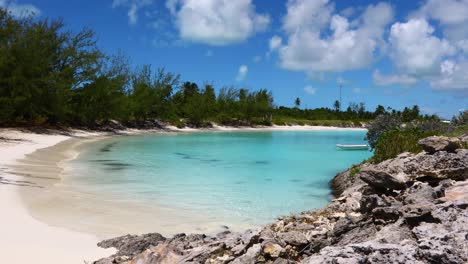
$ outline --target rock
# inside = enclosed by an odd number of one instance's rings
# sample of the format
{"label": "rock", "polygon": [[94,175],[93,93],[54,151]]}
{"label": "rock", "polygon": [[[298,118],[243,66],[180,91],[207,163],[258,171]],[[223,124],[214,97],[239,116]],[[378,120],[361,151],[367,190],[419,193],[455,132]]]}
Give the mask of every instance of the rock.
{"label": "rock", "polygon": [[410,246],[395,244],[384,244],[371,241],[365,243],[353,244],[343,247],[327,247],[321,250],[319,254],[306,259],[301,263],[316,264],[322,263],[333,264],[338,263],[342,264],[375,263],[402,263],[400,264],[412,263],[423,264],[424,262],[418,260],[416,250]]}
{"label": "rock", "polygon": [[457,149],[461,148],[462,146],[460,139],[456,138],[449,137],[431,136],[433,137],[429,137],[419,140],[418,143],[423,149],[425,151],[429,153],[430,154],[440,151],[454,152]]}
{"label": "rock", "polygon": [[263,253],[272,258],[278,258],[284,251],[284,249],[279,245],[275,243],[272,242],[268,242],[263,245]]}
{"label": "rock", "polygon": [[392,175],[384,171],[371,168],[362,169],[358,175],[361,179],[369,185],[375,188],[385,190],[385,189],[396,190],[401,190],[406,188],[405,180],[400,178],[395,177]]}
{"label": "rock", "polygon": [[250,264],[258,263],[259,260],[258,259],[260,255],[261,251],[261,244],[256,244],[254,245],[248,249],[246,253],[235,259],[232,263],[233,264]]}
{"label": "rock", "polygon": [[308,244],[309,242],[304,234],[300,232],[296,231],[289,231],[291,232],[282,233],[278,234],[278,237],[287,244],[295,246],[303,246]]}
{"label": "rock", "polygon": [[149,264],[166,264],[181,263],[182,256],[176,253],[176,249],[168,245],[159,245],[143,252],[135,257],[129,264],[138,264],[142,263]]}
{"label": "rock", "polygon": [[411,180],[423,180],[427,181],[431,179],[438,181],[445,179],[463,180],[468,179],[468,149],[458,149],[453,153],[443,151],[439,151],[432,155],[423,152],[415,155],[403,156],[399,156],[395,158],[384,161],[371,167],[371,168],[384,171],[389,174],[404,178]]}
{"label": "rock", "polygon": [[338,197],[343,194],[344,191],[349,188],[353,186],[356,186],[364,183],[362,181],[357,175],[351,175],[351,169],[347,170],[339,173],[335,175],[335,176],[330,182],[330,186],[332,190],[332,194],[336,197]]}
{"label": "rock", "polygon": [[435,190],[427,183],[420,182],[416,182],[404,193],[403,200],[405,204],[419,204],[433,201],[436,197],[437,199],[437,194]]}
{"label": "rock", "polygon": [[97,244],[99,247],[106,248],[117,248],[117,253],[111,257],[120,257],[125,256],[132,257],[153,246],[157,245],[167,239],[158,233],[152,233],[139,236],[133,235],[128,235],[106,240],[102,241]]}

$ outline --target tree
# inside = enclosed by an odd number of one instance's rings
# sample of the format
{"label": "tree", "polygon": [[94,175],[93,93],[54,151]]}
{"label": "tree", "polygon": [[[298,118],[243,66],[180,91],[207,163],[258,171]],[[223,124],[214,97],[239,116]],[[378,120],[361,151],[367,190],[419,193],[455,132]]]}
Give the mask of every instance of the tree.
{"label": "tree", "polygon": [[341,108],[340,103],[338,100],[336,100],[333,105],[334,110],[337,112],[339,112]]}
{"label": "tree", "polygon": [[295,107],[298,108],[300,107],[301,103],[301,101],[299,97],[298,96],[295,100]]}
{"label": "tree", "polygon": [[374,110],[374,116],[376,117],[378,116],[386,113],[386,111],[384,107],[385,106],[379,105],[376,108],[375,112]]}
{"label": "tree", "polygon": [[7,119],[17,121],[31,121],[44,120],[50,123],[65,122],[71,111],[70,104],[72,90],[79,88],[95,80],[100,69],[100,60],[104,55],[97,49],[93,31],[85,29],[75,34],[65,30],[62,20],[34,19],[30,17],[16,20],[4,10],[0,10],[0,36],[0,51],[1,55],[0,64],[0,101],[9,107]]}

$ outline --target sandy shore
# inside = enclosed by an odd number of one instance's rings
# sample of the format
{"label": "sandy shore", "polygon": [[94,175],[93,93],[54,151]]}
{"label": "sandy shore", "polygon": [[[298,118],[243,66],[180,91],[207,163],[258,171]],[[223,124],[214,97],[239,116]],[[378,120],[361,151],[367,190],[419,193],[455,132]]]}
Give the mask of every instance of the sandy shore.
{"label": "sandy shore", "polygon": [[52,146],[70,138],[70,136],[62,135],[46,135],[21,132],[17,130],[1,129],[0,137],[14,140],[0,140],[0,175],[1,179],[0,190],[0,208],[2,208],[2,218],[0,226],[0,253],[3,263],[76,263],[84,263],[106,255],[113,252],[112,250],[103,250],[96,246],[98,239],[94,236],[80,233],[61,228],[52,227],[38,221],[31,216],[23,205],[18,194],[18,188],[36,188],[21,176],[9,173],[9,167],[14,166],[17,161],[39,149]]}
{"label": "sandy shore", "polygon": [[[59,181],[63,170],[58,165],[61,161],[73,158],[77,154],[66,150],[75,149],[71,147],[85,139],[106,135],[102,133],[94,133],[75,131],[71,135],[49,134],[37,134],[29,132],[22,132],[16,129],[0,129],[0,205],[2,209],[2,223],[0,227],[0,253],[4,263],[82,263],[112,254],[112,250],[102,250],[95,245],[103,235],[113,235],[117,232],[124,233],[135,231],[147,232],[156,230],[137,229],[140,227],[149,227],[148,223],[135,221],[135,226],[121,226],[121,230],[106,230],[105,226],[96,226],[83,224],[83,228],[71,228],[66,225],[68,220],[86,216],[79,213],[86,211],[87,215],[93,214],[99,217],[99,208],[93,208],[92,197],[87,197],[87,204],[80,203],[80,199],[71,195],[69,199],[64,199],[64,195],[54,195],[54,185],[50,184],[51,180]],[[215,126],[211,129],[178,129],[174,127],[168,127],[171,131],[180,132],[223,131],[296,131],[319,130],[362,130],[358,128],[347,128],[296,126],[277,126],[261,128],[236,128]],[[53,213],[61,212],[60,207],[76,210],[67,210],[68,215],[56,215],[55,219],[59,219],[59,222],[45,224],[40,217],[34,217],[25,205],[29,203],[36,203],[35,208],[47,210]],[[141,211],[149,215],[165,215],[163,211],[155,212],[143,207]],[[130,130],[123,133],[131,134],[161,132],[159,131],[136,131]],[[125,214],[125,210],[119,210],[114,217],[132,217]],[[191,217],[196,224],[196,217],[182,214],[179,217]],[[28,164],[20,163],[28,155]],[[41,162],[33,164],[36,157],[40,157]],[[219,227],[219,223],[215,220],[213,226]],[[185,226],[184,229],[191,229],[195,226]],[[82,221],[93,221],[93,219],[87,219],[83,218]],[[113,206],[111,204],[100,203],[105,206]],[[36,172],[31,178],[30,172]],[[51,164],[43,164],[44,160]],[[153,225],[157,226],[157,222],[153,221]],[[210,230],[197,230],[202,232]],[[55,227],[66,226],[67,228]],[[71,139],[78,137],[82,139]],[[47,149],[53,147],[52,151]],[[107,232],[97,232],[103,230]]]}

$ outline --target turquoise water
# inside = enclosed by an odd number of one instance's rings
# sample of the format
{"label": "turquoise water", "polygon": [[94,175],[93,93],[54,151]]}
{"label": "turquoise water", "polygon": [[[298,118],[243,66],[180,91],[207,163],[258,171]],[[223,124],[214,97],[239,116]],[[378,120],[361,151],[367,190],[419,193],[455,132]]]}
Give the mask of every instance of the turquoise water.
{"label": "turquoise water", "polygon": [[324,206],[329,200],[328,182],[338,172],[371,156],[370,151],[344,151],[336,149],[335,144],[364,144],[364,131],[311,131],[289,132],[274,132],[223,132],[189,133],[118,137],[103,140],[86,145],[77,159],[71,162],[74,173],[72,177],[67,177],[67,182],[88,192],[103,193],[122,200],[177,209],[191,210],[207,217],[220,217],[228,225],[235,223],[262,224],[281,216]]}

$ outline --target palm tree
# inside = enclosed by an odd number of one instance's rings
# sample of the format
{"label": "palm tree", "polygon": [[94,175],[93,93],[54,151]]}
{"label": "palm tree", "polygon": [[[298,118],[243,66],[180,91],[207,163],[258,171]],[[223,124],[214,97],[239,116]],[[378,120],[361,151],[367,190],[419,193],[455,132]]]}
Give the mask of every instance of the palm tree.
{"label": "palm tree", "polygon": [[301,104],[301,101],[299,97],[298,96],[295,100],[295,104],[296,108],[299,108]]}

